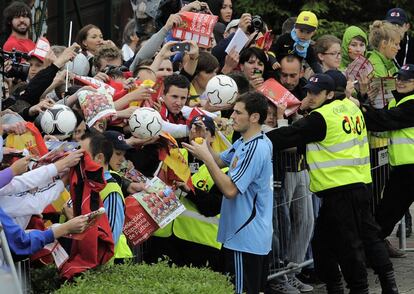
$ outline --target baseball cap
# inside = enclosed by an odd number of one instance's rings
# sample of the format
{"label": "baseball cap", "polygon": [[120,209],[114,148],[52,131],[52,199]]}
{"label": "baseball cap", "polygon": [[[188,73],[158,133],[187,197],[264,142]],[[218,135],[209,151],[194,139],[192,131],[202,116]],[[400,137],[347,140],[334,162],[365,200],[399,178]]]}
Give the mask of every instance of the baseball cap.
{"label": "baseball cap", "polygon": [[190,123],[190,130],[194,123],[198,123],[202,122],[205,126],[208,131],[213,135],[215,134],[215,124],[213,120],[213,119],[208,116],[204,115],[198,115],[193,118]]}
{"label": "baseball cap", "polygon": [[323,90],[327,90],[328,92],[336,90],[335,89],[335,82],[332,78],[332,77],[326,74],[316,74],[309,78],[307,84],[303,87],[313,93],[318,94]]}
{"label": "baseball cap", "polygon": [[134,148],[126,143],[126,142],[123,134],[117,131],[110,130],[104,132],[104,136],[113,144],[114,149],[119,150],[126,151]]}
{"label": "baseball cap", "polygon": [[311,32],[315,31],[318,26],[318,21],[317,17],[313,12],[309,11],[302,11],[298,16],[295,24],[295,28],[307,30]]}
{"label": "baseball cap", "polygon": [[396,74],[396,75],[398,78],[402,78],[402,80],[405,80],[414,79],[414,64],[405,64],[407,65],[403,65],[400,69]]}
{"label": "baseball cap", "polygon": [[335,70],[329,70],[325,72],[325,74],[330,76],[334,81],[335,85],[335,90],[338,91],[344,91],[346,88],[347,84],[347,80],[345,76],[341,71]]}
{"label": "baseball cap", "polygon": [[31,50],[29,53],[28,51],[28,55],[30,58],[34,57],[41,61],[42,62],[44,62],[45,58],[42,56],[36,53],[35,49]]}
{"label": "baseball cap", "polygon": [[388,9],[385,20],[389,22],[394,24],[403,25],[408,22],[407,14],[406,13],[403,9],[399,8],[393,8],[389,10]]}
{"label": "baseball cap", "polygon": [[240,22],[240,19],[234,19],[230,21],[227,25],[225,29],[225,32],[227,32],[231,29],[238,26]]}

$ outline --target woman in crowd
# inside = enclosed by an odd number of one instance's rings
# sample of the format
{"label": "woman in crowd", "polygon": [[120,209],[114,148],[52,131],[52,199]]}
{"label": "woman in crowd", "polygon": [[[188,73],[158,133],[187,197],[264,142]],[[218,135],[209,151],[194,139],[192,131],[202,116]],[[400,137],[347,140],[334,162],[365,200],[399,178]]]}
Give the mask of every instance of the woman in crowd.
{"label": "woman in crowd", "polygon": [[342,40],[341,49],[342,57],[340,67],[340,71],[345,71],[349,64],[353,61],[359,56],[364,56],[366,52],[366,48],[368,44],[368,39],[366,33],[360,28],[356,26],[349,26],[345,31]]}
{"label": "woman in crowd", "polygon": [[226,25],[230,22],[233,16],[233,5],[231,0],[208,0],[207,3],[210,9],[210,10],[213,14],[218,16],[218,21]]}
{"label": "woman in crowd", "polygon": [[[368,59],[372,64],[374,69],[373,74],[374,78],[381,78],[392,77],[398,70],[393,61],[400,48],[399,43],[400,43],[401,35],[400,29],[388,22],[377,20],[370,27],[369,38],[369,42],[373,50],[368,53]],[[373,172],[373,179],[374,205],[376,205],[381,197],[381,193],[383,189],[385,182],[388,179],[388,164],[375,169]],[[392,99],[393,96],[391,92],[387,90],[381,91],[378,86],[371,86],[371,92],[366,89],[369,103],[375,108],[383,108],[387,102],[388,99]],[[369,138],[371,158],[371,166],[374,168],[378,166],[380,152],[387,149],[387,138],[378,138],[371,134]],[[388,240],[386,240],[388,250],[390,257],[402,257],[404,253],[396,249],[391,246]],[[381,174],[387,175],[386,177],[380,177]]]}
{"label": "woman in crowd", "polygon": [[266,78],[268,78],[267,74],[268,64],[268,60],[265,52],[261,49],[254,47],[249,48],[245,49],[240,53],[239,64],[241,70],[247,78],[254,89],[256,89],[262,85]]}
{"label": "woman in crowd", "polygon": [[92,77],[92,58],[96,53],[99,47],[105,43],[101,30],[97,26],[89,24],[80,29],[76,37],[76,41],[81,47],[81,54],[78,54],[73,61],[73,67],[72,71],[76,74],[84,76],[88,75]]}
{"label": "woman in crowd", "polygon": [[322,66],[324,72],[328,70],[336,70],[339,68],[341,61],[341,41],[336,37],[332,35],[322,35],[316,42],[314,46],[314,50],[317,57]]}
{"label": "woman in crowd", "polygon": [[394,63],[393,60],[400,49],[401,33],[399,28],[392,24],[384,21],[377,20],[370,26],[369,41],[373,49],[369,54],[368,60],[372,63],[374,70],[374,77],[391,77],[397,72],[397,68]]}
{"label": "woman in crowd", "polygon": [[218,16],[218,21],[214,28],[214,37],[216,42],[218,43],[223,39],[223,35],[225,31],[227,24],[232,20],[233,16],[233,9],[232,0],[208,0],[207,3],[209,7],[211,12],[215,15]]}
{"label": "woman in crowd", "polygon": [[123,32],[122,40],[123,44],[122,48],[123,60],[126,62],[132,58],[133,58],[138,48],[138,45],[140,40],[136,33],[135,28],[135,23],[134,19],[131,19],[126,25]]}

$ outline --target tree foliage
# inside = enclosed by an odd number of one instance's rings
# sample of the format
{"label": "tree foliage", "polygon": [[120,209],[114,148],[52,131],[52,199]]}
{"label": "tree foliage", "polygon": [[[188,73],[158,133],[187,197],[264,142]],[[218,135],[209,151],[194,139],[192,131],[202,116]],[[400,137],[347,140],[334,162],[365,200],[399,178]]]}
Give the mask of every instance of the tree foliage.
{"label": "tree foliage", "polygon": [[351,25],[357,25],[367,30],[370,23],[378,19],[384,19],[388,9],[395,7],[400,7],[404,9],[410,18],[414,15],[414,5],[412,5],[412,0],[372,0],[368,1],[346,0],[312,0],[308,1],[298,0],[271,1],[267,0],[234,0],[233,2],[239,15],[245,12],[260,15],[265,21],[276,33],[280,33],[281,27],[284,21],[289,17],[298,15],[303,10],[311,10],[317,15],[320,21],[318,35],[329,33],[341,37],[345,28]]}

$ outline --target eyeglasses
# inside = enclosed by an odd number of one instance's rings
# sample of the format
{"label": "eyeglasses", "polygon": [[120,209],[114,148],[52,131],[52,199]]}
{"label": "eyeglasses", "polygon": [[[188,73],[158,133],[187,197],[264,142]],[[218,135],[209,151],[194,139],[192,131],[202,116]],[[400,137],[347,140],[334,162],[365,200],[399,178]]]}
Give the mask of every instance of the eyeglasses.
{"label": "eyeglasses", "polygon": [[341,56],[342,55],[341,52],[326,52],[321,54],[325,55],[329,55],[334,57],[338,57],[337,58]]}
{"label": "eyeglasses", "polygon": [[401,77],[397,76],[396,80],[403,83],[407,83],[414,82],[414,79],[408,79],[404,77]]}

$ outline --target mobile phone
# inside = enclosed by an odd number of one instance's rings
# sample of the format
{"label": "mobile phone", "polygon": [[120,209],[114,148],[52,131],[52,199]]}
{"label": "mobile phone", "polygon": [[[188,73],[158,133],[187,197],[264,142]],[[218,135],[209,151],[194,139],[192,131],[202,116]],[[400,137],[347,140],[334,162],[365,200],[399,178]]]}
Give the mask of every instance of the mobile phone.
{"label": "mobile phone", "polygon": [[258,69],[254,69],[253,74],[256,75],[262,75],[263,72],[262,71]]}
{"label": "mobile phone", "polygon": [[88,223],[92,221],[99,216],[105,213],[105,209],[106,208],[102,207],[97,210],[91,212],[87,214],[84,215],[88,217]]}
{"label": "mobile phone", "polygon": [[171,51],[174,52],[178,51],[184,53],[186,51],[190,51],[190,44],[188,43],[176,43],[178,44],[175,44],[171,47]]}

